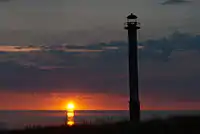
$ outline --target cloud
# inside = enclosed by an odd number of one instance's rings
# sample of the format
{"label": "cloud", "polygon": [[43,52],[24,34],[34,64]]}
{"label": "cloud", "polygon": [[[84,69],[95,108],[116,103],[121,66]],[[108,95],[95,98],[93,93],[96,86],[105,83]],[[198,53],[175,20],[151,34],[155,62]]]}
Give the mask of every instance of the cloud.
{"label": "cloud", "polygon": [[38,47],[32,47],[28,46],[24,47],[20,46],[11,46],[5,45],[7,46],[0,45],[0,52],[29,52],[34,51],[38,51],[42,50]]}
{"label": "cloud", "polygon": [[168,0],[164,2],[163,1],[162,5],[170,5],[179,4],[183,4],[190,3],[192,1],[182,0]]}
{"label": "cloud", "polygon": [[[128,67],[127,42],[120,42],[116,41],[116,42],[93,44],[86,46],[72,46],[68,45],[67,49],[78,50],[75,52],[54,50],[53,47],[51,49],[55,51],[42,51],[22,53],[4,53],[0,55],[0,82],[1,80],[0,90],[16,92],[61,92],[72,93],[76,92],[83,93],[102,93],[128,95]],[[142,99],[150,99],[154,101],[158,101],[161,100],[167,102],[170,95],[170,100],[178,101],[182,102],[186,101],[191,102],[193,101],[198,102],[200,93],[198,89],[199,85],[200,73],[199,69],[200,65],[198,61],[200,57],[200,49],[199,45],[200,41],[200,36],[177,32],[167,37],[154,40],[148,40],[140,43],[143,49],[139,49],[140,67],[139,73],[140,83],[140,90]],[[100,52],[86,52],[81,50],[104,50]],[[113,48],[111,49],[103,49],[105,48]]]}
{"label": "cloud", "polygon": [[140,49],[140,54],[141,52],[140,58],[144,60],[155,60],[166,61],[170,59],[172,54],[177,52],[184,51],[194,50],[199,52],[200,50],[200,45],[199,47],[200,40],[200,36],[198,35],[193,35],[185,33],[182,33],[178,31],[174,32],[174,33],[167,37],[162,38],[155,40],[148,40],[140,44],[145,47],[142,49]]}

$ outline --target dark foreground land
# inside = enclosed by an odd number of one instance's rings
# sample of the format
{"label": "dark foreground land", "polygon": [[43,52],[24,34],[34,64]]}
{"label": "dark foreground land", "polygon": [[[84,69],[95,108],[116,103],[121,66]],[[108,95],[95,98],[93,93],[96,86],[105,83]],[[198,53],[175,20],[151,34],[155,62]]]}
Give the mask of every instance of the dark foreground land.
{"label": "dark foreground land", "polygon": [[122,122],[113,124],[95,125],[75,125],[71,127],[64,126],[56,127],[37,127],[29,128],[22,130],[8,131],[0,132],[0,134],[127,134],[131,133],[136,134],[200,134],[200,116],[189,116],[185,117],[174,117],[163,120],[159,119],[155,119],[150,121],[143,122],[141,123],[137,126],[128,122]]}

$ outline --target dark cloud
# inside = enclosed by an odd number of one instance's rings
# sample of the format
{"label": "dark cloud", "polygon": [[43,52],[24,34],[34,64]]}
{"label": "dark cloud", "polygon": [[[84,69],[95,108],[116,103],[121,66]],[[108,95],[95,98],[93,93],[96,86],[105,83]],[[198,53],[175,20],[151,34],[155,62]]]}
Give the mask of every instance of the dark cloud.
{"label": "dark cloud", "polygon": [[156,40],[148,40],[144,42],[141,43],[142,46],[145,46],[144,49],[141,49],[140,52],[141,53],[140,58],[144,60],[155,60],[166,61],[170,59],[172,54],[177,52],[184,51],[200,51],[200,36],[198,35],[191,35],[186,33],[182,33],[177,31],[171,35],[167,37],[158,39]]}
{"label": "dark cloud", "polygon": [[163,1],[162,5],[169,5],[180,4],[184,4],[182,3],[186,4],[184,3],[190,3],[192,1],[182,0],[168,0],[164,2]]}

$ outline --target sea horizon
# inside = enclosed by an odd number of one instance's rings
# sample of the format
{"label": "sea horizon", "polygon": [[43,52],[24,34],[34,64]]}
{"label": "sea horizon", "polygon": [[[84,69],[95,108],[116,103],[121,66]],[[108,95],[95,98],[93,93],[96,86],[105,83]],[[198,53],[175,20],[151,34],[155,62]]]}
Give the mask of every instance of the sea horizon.
{"label": "sea horizon", "polygon": [[[36,110],[38,109],[30,110],[25,110],[27,109],[23,110],[24,109],[20,110],[0,110],[0,112],[7,112],[5,111],[14,112],[40,112],[44,111],[53,112],[66,112],[67,110],[68,109],[64,110]],[[158,110],[141,110],[141,112],[150,111],[170,111],[168,112],[173,111],[200,111],[200,110],[196,109],[193,110],[189,109],[180,109],[170,110],[172,109],[167,110],[163,109],[165,110],[160,109]],[[105,111],[127,111],[127,112],[130,110],[119,110],[121,109],[117,110],[96,110],[90,109],[92,110],[75,110],[73,111],[81,112],[88,111],[86,112],[91,111],[100,111],[98,112]]]}

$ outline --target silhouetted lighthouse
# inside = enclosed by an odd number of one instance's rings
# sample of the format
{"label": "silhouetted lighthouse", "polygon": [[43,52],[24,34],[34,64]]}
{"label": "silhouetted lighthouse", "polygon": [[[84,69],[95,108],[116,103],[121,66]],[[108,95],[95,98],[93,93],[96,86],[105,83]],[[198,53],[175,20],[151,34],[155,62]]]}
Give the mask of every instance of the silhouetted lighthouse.
{"label": "silhouetted lighthouse", "polygon": [[130,117],[130,121],[135,123],[139,123],[140,119],[140,106],[138,88],[138,55],[137,51],[138,47],[137,46],[137,30],[140,29],[139,23],[137,21],[137,16],[131,13],[127,18],[127,22],[125,24],[125,29],[128,30],[129,49],[129,80],[130,96],[129,107]]}

